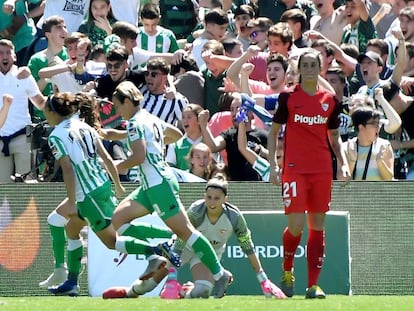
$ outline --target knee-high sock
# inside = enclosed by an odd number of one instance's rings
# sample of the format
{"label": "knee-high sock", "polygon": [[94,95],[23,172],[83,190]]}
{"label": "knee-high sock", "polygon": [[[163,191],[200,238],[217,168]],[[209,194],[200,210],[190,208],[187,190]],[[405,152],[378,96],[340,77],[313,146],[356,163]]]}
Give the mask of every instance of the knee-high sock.
{"label": "knee-high sock", "polygon": [[130,224],[125,224],[118,229],[118,232],[120,235],[133,237],[142,240],[147,241],[148,238],[171,238],[173,233],[170,229],[154,225],[147,224],[143,223],[128,223]]}
{"label": "knee-high sock", "polygon": [[55,211],[51,212],[48,217],[49,230],[51,235],[52,241],[52,246],[55,263],[55,268],[58,268],[64,266],[65,261],[66,241],[65,226],[67,222],[67,219]]}
{"label": "knee-high sock", "polygon": [[284,251],[283,266],[283,270],[286,271],[290,271],[293,269],[294,263],[294,256],[297,248],[300,242],[302,234],[301,234],[297,236],[293,236],[290,232],[287,227],[286,227],[283,234],[283,245]]}
{"label": "knee-high sock", "polygon": [[132,254],[143,254],[147,256],[154,254],[153,247],[148,243],[139,239],[127,236],[118,236],[117,241],[116,239],[115,249],[123,253]]}
{"label": "knee-high sock", "polygon": [[76,282],[78,281],[78,277],[81,269],[81,261],[83,254],[83,246],[82,239],[76,240],[74,240],[68,239],[68,279]]}
{"label": "knee-high sock", "polygon": [[324,252],[325,247],[324,236],[324,231],[318,231],[310,229],[307,244],[307,255],[308,277],[308,288],[316,284],[317,286],[320,273],[322,268]]}
{"label": "knee-high sock", "polygon": [[220,278],[222,274],[223,268],[220,263],[214,250],[208,240],[204,236],[199,233],[194,232],[187,241],[186,245],[194,250],[194,251],[199,257],[201,261],[211,272],[216,280]]}

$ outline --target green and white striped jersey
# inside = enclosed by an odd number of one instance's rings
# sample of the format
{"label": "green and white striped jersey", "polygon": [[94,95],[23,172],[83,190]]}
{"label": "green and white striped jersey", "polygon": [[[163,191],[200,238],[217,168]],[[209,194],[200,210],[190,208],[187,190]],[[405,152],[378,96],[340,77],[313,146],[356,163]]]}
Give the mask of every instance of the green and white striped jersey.
{"label": "green and white striped jersey", "polygon": [[128,122],[127,127],[128,147],[130,148],[132,142],[139,140],[144,140],[146,144],[146,154],[144,162],[138,166],[138,174],[141,186],[146,190],[162,183],[165,178],[174,179],[174,175],[170,168],[164,159],[164,147],[163,134],[167,124],[157,117],[149,113],[144,109],[140,109]]}
{"label": "green and white striped jersey", "polygon": [[164,28],[160,26],[157,26],[157,32],[154,36],[149,36],[145,31],[143,26],[139,27],[139,31],[137,39],[137,47],[148,51],[160,53],[168,53],[168,52],[172,53],[178,50],[179,48],[176,38],[174,34],[171,30]]}
{"label": "green and white striped jersey", "polygon": [[263,181],[268,182],[269,182],[270,176],[270,166],[269,162],[265,159],[259,156],[253,164],[253,166],[252,166],[255,171],[259,173],[260,177],[261,176]]}
{"label": "green and white striped jersey", "polygon": [[87,194],[93,191],[101,186],[109,180],[107,173],[103,169],[99,161],[99,157],[97,151],[97,140],[100,139],[98,133],[86,123],[79,120],[77,116],[66,119],[57,125],[48,137],[48,142],[54,156],[58,160],[66,156],[70,158],[76,179],[76,200],[81,203]]}

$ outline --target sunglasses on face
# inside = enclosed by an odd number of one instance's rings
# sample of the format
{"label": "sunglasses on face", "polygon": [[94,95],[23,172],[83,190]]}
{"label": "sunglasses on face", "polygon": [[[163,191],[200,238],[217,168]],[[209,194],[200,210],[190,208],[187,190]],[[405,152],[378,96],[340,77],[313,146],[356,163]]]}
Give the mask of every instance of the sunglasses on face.
{"label": "sunglasses on face", "polygon": [[122,67],[123,63],[119,62],[113,64],[107,63],[107,69],[109,69],[109,70],[113,68],[116,69],[120,69]]}
{"label": "sunglasses on face", "polygon": [[151,76],[153,78],[158,77],[156,76],[162,74],[162,73],[154,71],[145,71],[144,73],[145,77]]}
{"label": "sunglasses on face", "polygon": [[256,30],[254,31],[250,34],[250,38],[254,39],[255,38],[257,37],[260,32],[262,32],[264,31]]}

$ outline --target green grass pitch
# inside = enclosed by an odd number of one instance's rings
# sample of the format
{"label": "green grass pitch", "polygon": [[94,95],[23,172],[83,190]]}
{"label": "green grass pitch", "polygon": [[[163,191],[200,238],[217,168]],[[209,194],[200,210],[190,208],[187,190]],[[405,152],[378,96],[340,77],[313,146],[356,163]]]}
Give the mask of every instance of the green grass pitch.
{"label": "green grass pitch", "polygon": [[46,311],[50,310],[57,311],[63,310],[68,311],[89,311],[93,310],[122,311],[130,310],[149,311],[161,311],[165,310],[170,311],[213,311],[220,310],[243,311],[278,310],[283,311],[309,311],[313,310],[322,311],[334,311],[338,310],[349,311],[387,311],[392,310],[405,311],[409,311],[413,310],[414,300],[414,296],[344,296],[330,295],[326,299],[312,300],[299,296],[284,300],[268,299],[262,296],[228,296],[222,299],[200,299],[163,300],[159,298],[149,297],[143,297],[135,299],[120,299],[104,300],[100,298],[94,298],[83,296],[73,298],[69,297],[0,297],[0,311],[6,311],[11,310],[26,311],[39,310]]}

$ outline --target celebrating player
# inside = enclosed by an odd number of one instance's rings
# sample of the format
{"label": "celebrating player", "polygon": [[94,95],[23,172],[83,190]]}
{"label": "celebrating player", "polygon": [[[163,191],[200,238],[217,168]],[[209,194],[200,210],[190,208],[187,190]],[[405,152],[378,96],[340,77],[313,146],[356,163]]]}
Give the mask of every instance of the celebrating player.
{"label": "celebrating player", "polygon": [[[163,137],[164,129],[171,126],[139,107],[143,97],[134,84],[128,81],[124,81],[118,85],[113,95],[113,102],[118,113],[127,121],[127,135],[129,147],[132,152],[130,156],[117,164],[118,170],[124,170],[138,165],[140,186],[118,205],[113,216],[112,223],[120,234],[133,219],[147,215],[155,211],[172,231],[181,239],[186,242],[186,247],[193,250],[212,274],[215,280],[216,290],[215,297],[220,298],[224,296],[231,274],[222,267],[212,247],[206,238],[196,230],[190,222],[178,195],[179,185],[172,171],[164,159],[164,141]],[[143,247],[136,241],[132,241],[123,237],[119,237],[116,242],[118,250],[129,254],[131,250]]]}

